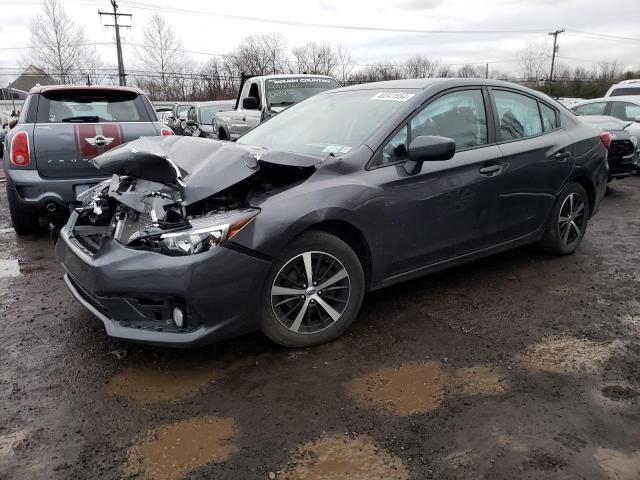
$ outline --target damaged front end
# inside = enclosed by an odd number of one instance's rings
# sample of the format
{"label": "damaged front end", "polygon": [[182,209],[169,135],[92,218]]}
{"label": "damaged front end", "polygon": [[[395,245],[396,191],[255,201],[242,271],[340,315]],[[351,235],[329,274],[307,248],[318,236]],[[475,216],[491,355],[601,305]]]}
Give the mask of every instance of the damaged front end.
{"label": "damaged front end", "polygon": [[92,254],[97,252],[105,238],[112,239],[129,248],[156,252],[171,256],[196,254],[207,251],[229,241],[261,212],[252,203],[303,181],[312,174],[319,158],[266,152],[250,147],[186,137],[151,138],[144,138],[111,151],[93,160],[98,169],[112,174],[112,178],[88,190],[81,195],[82,206],[76,209],[70,223],[72,234],[85,250]]}

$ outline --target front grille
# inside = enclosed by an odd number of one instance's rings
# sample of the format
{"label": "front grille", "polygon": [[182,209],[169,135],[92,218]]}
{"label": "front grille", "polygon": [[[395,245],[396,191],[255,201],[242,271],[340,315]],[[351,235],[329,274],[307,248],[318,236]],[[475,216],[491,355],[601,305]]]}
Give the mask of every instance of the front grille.
{"label": "front grille", "polygon": [[624,139],[622,140],[612,140],[609,151],[609,157],[620,158],[628,156],[634,154],[634,144],[630,140]]}

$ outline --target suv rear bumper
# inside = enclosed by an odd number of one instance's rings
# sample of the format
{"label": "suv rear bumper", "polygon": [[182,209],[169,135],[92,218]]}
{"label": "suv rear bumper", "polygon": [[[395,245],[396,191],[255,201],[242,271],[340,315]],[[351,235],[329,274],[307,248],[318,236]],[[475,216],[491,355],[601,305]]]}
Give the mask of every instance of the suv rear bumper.
{"label": "suv rear bumper", "polygon": [[18,204],[21,213],[41,216],[68,215],[68,206],[77,202],[77,193],[86,186],[93,186],[109,177],[100,177],[53,179],[41,177],[37,170],[27,170],[7,169],[7,187],[15,191]]}

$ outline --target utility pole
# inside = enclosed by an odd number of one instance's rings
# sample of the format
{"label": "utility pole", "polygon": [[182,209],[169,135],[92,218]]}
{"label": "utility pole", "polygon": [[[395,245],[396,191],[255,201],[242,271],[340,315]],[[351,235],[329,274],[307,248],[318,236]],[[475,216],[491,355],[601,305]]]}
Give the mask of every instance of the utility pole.
{"label": "utility pole", "polygon": [[488,79],[489,77],[489,66],[488,62],[485,66],[485,78]]}
{"label": "utility pole", "polygon": [[118,6],[116,0],[111,0],[111,4],[113,8],[113,13],[98,11],[100,16],[104,15],[113,17],[114,23],[112,24],[105,24],[104,27],[114,27],[115,30],[117,53],[119,84],[121,86],[126,86],[126,73],[125,75],[120,35],[120,28],[131,28],[131,25],[121,25],[118,21],[119,17],[127,17],[131,18],[132,14],[117,13]]}
{"label": "utility pole", "polygon": [[548,95],[551,95],[551,90],[553,78],[555,59],[556,54],[558,51],[557,39],[558,35],[565,32],[565,28],[559,29],[553,32],[549,32],[549,35],[552,35],[554,37],[552,57],[551,67],[548,85],[547,92]]}

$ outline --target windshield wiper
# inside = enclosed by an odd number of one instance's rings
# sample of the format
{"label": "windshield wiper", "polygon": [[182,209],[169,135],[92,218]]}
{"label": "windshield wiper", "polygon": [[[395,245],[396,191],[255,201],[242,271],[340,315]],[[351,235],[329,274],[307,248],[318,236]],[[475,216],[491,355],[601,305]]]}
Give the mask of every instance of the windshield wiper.
{"label": "windshield wiper", "polygon": [[99,117],[97,116],[75,116],[73,117],[68,117],[61,120],[62,122],[75,123],[98,123],[99,121]]}

